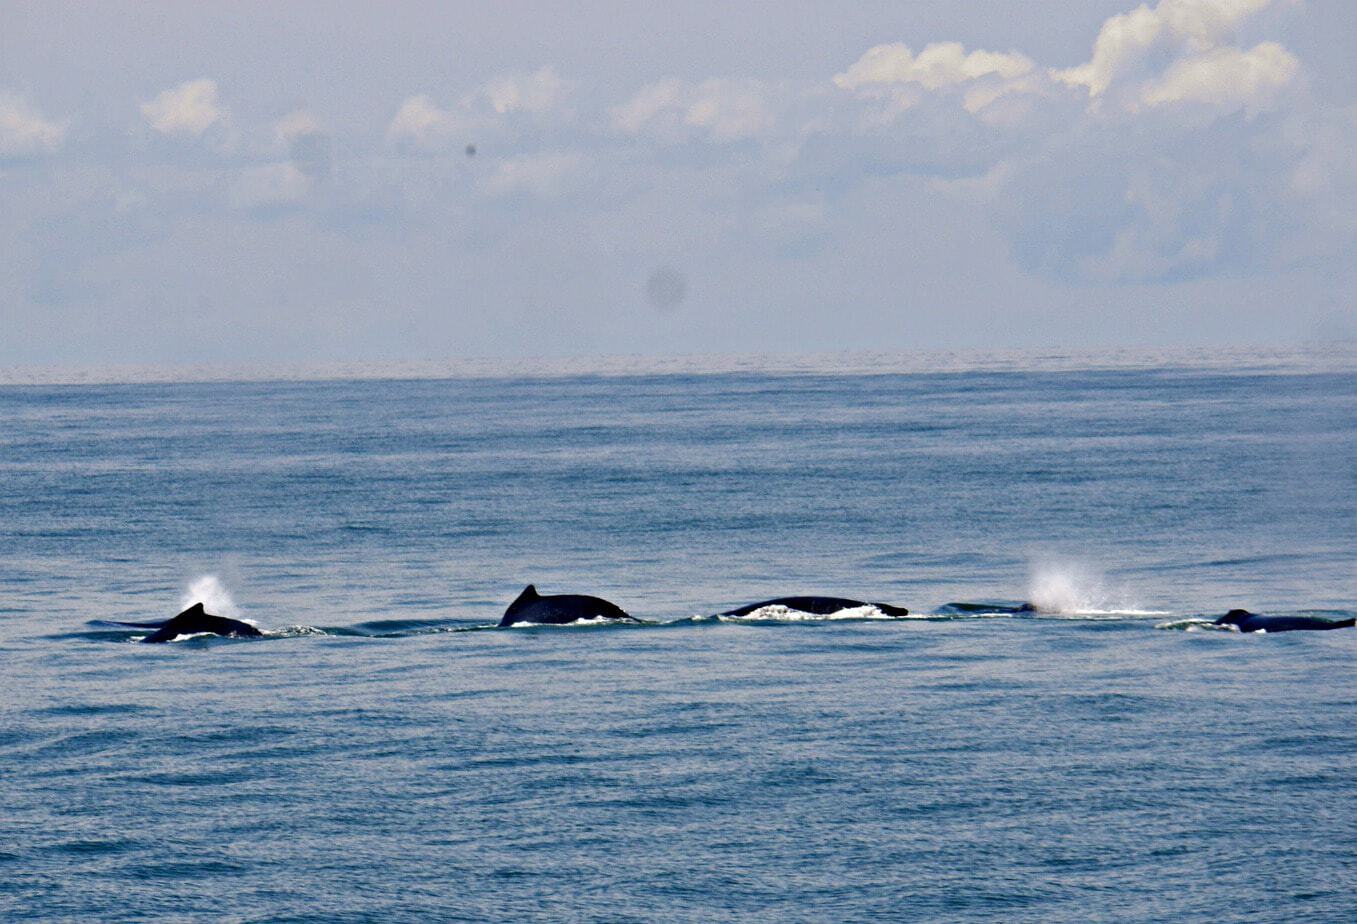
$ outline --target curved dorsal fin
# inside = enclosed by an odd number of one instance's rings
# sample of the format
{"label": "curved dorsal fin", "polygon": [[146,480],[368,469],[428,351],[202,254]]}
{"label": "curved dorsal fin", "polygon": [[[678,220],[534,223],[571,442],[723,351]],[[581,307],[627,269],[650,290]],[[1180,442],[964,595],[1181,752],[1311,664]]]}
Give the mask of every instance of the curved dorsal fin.
{"label": "curved dorsal fin", "polygon": [[505,614],[510,614],[514,612],[518,609],[538,599],[539,595],[534,585],[529,584],[509,606]]}
{"label": "curved dorsal fin", "polygon": [[204,604],[201,602],[197,602],[177,615],[180,616],[198,616],[205,615]]}

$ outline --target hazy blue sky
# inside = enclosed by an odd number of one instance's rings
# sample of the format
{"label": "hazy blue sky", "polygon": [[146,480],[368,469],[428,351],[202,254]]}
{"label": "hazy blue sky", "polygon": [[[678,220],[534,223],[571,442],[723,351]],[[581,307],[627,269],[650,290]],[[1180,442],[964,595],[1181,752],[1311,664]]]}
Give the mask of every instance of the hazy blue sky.
{"label": "hazy blue sky", "polygon": [[1357,332],[1357,68],[1357,5],[1341,0],[1165,0],[1137,8],[1130,0],[686,3],[0,3],[0,363],[221,362],[586,354],[1149,344],[1295,343]]}

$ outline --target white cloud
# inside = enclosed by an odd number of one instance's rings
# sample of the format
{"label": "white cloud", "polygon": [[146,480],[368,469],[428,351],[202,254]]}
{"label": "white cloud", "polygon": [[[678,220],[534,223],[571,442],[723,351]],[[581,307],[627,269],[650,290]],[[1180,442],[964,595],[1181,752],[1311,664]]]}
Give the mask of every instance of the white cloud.
{"label": "white cloud", "polygon": [[583,157],[575,152],[546,152],[511,159],[501,162],[483,184],[483,191],[492,196],[501,196],[524,191],[548,198],[560,193],[570,178],[577,174],[583,164]]}
{"label": "white cloud", "polygon": [[642,87],[626,102],[612,110],[613,126],[628,135],[648,132],[672,138],[680,138],[694,133],[705,136],[711,141],[724,143],[766,136],[775,128],[778,107],[771,88],[761,81],[714,78],[695,83],[669,78]]}
{"label": "white cloud", "polygon": [[758,82],[709,79],[699,85],[684,115],[684,122],[688,125],[704,129],[714,141],[732,141],[762,135],[772,128],[775,120],[769,96],[764,86]]}
{"label": "white cloud", "polygon": [[481,140],[487,135],[528,130],[548,115],[560,109],[568,90],[568,85],[552,68],[545,66],[531,73],[502,75],[494,78],[444,108],[427,95],[411,96],[403,102],[386,130],[387,141],[393,145],[431,152],[445,150]]}
{"label": "white cloud", "polygon": [[519,111],[535,113],[543,113],[557,107],[563,99],[567,89],[565,83],[551,67],[545,66],[529,74],[503,75],[487,82],[481,91],[495,112],[501,114]]}
{"label": "white cloud", "polygon": [[283,208],[299,204],[311,189],[311,180],[291,162],[280,162],[244,170],[231,189],[231,202],[235,207],[250,210]]}
{"label": "white cloud", "polygon": [[1273,0],[1162,0],[1153,9],[1143,4],[1130,12],[1112,16],[1104,22],[1096,39],[1090,61],[1074,68],[1052,71],[1053,78],[1069,84],[1086,87],[1092,99],[1101,96],[1122,78],[1138,76],[1152,52],[1164,47],[1177,49],[1188,54],[1200,54],[1224,42],[1241,22],[1270,5]]}
{"label": "white cloud", "polygon": [[1161,76],[1147,83],[1141,91],[1140,98],[1145,105],[1152,106],[1175,103],[1195,103],[1211,105],[1225,111],[1245,110],[1251,114],[1270,108],[1275,102],[1280,90],[1291,82],[1299,69],[1298,60],[1275,42],[1264,42],[1248,51],[1232,48],[1217,48],[1176,62]]}
{"label": "white cloud", "polygon": [[309,110],[301,109],[288,113],[274,122],[273,127],[275,140],[282,144],[288,145],[308,135],[318,134],[322,132],[322,128],[318,120]]}
{"label": "white cloud", "polygon": [[1317,226],[1323,229],[1327,240],[1343,247],[1357,231],[1357,103],[1338,110],[1318,113],[1310,118],[1294,120],[1288,128],[1289,140],[1303,152],[1287,178],[1287,190],[1303,211],[1313,216]]}
{"label": "white cloud", "polygon": [[54,151],[63,143],[67,124],[54,122],[45,118],[22,98],[11,94],[0,92],[0,156],[23,156]]}
{"label": "white cloud", "polygon": [[840,89],[852,90],[883,84],[916,83],[931,91],[993,75],[1003,79],[1013,79],[1029,73],[1035,67],[1029,58],[1016,52],[1002,53],[978,50],[967,53],[962,45],[954,41],[928,44],[916,57],[904,43],[882,44],[870,49],[844,72],[832,78]]}
{"label": "white cloud", "polygon": [[299,109],[286,114],[274,122],[272,129],[277,152],[285,154],[294,166],[310,179],[322,179],[331,176],[333,167],[333,147],[331,138],[315,115],[307,109]]}
{"label": "white cloud", "polygon": [[226,121],[226,111],[218,105],[216,82],[206,77],[184,82],[178,86],[161,92],[155,99],[142,103],[140,109],[143,116],[154,130],[169,137],[194,138],[201,137],[211,126]]}
{"label": "white cloud", "polygon": [[386,130],[387,140],[393,144],[405,145],[424,150],[438,149],[465,129],[465,120],[452,112],[440,108],[426,95],[418,95],[405,99]]}
{"label": "white cloud", "polygon": [[613,108],[612,113],[613,124],[616,129],[629,134],[638,134],[662,112],[680,106],[686,91],[685,83],[675,78],[668,78],[642,87],[625,103]]}

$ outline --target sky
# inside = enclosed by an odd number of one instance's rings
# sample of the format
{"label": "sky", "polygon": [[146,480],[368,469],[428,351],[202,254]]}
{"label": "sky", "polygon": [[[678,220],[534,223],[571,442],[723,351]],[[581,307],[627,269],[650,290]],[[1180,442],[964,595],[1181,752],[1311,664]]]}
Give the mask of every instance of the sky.
{"label": "sky", "polygon": [[436,360],[443,358],[1305,344],[1357,337],[1357,5],[1340,0],[978,0],[595,3],[258,2],[0,3],[0,365],[74,365]]}

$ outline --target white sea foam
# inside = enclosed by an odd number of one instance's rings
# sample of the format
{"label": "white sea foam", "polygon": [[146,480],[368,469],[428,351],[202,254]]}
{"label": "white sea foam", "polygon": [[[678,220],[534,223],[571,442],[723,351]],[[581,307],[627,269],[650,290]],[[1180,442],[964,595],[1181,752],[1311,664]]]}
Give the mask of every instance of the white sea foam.
{"label": "white sea foam", "polygon": [[1185,619],[1172,620],[1156,624],[1155,629],[1190,631],[1238,631],[1234,625],[1220,625],[1211,620],[1198,617],[1190,617]]}
{"label": "white sea foam", "polygon": [[720,615],[716,617],[719,621],[729,622],[762,621],[797,622],[812,621],[869,620],[891,620],[897,618],[888,615],[871,605],[849,608],[823,615],[794,610],[782,605],[768,605],[742,616]]}
{"label": "white sea foam", "polygon": [[215,633],[205,632],[200,632],[196,633],[184,633],[176,635],[167,640],[172,643],[187,641],[196,638],[209,637],[214,637]]}
{"label": "white sea foam", "polygon": [[614,624],[626,624],[624,621],[601,616],[587,619],[578,619],[568,623],[538,623],[525,621],[512,623],[509,628],[526,628],[549,627],[553,628],[564,627],[587,627]]}

